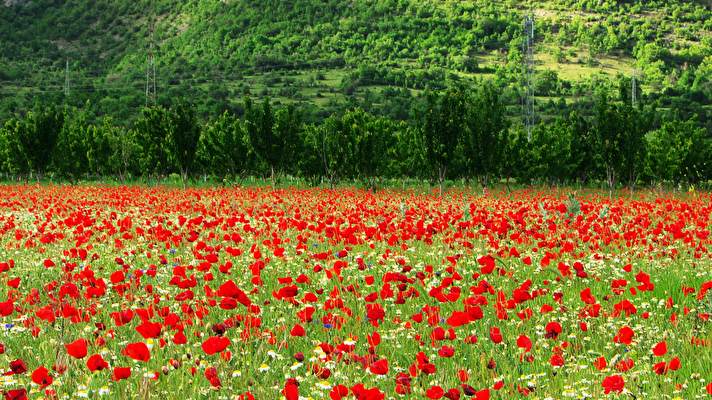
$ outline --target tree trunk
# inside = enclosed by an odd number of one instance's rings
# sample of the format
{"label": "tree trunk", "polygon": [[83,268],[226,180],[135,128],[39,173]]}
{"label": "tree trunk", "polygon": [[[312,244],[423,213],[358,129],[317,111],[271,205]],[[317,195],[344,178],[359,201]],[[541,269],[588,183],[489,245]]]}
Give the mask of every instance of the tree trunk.
{"label": "tree trunk", "polygon": [[606,167],[607,182],[609,187],[609,198],[612,198],[612,192],[615,186],[616,181],[615,180],[615,170],[611,167]]}
{"label": "tree trunk", "polygon": [[442,199],[443,193],[443,189],[446,173],[448,168],[444,166],[440,166],[438,170],[439,191],[439,197],[441,197]]}

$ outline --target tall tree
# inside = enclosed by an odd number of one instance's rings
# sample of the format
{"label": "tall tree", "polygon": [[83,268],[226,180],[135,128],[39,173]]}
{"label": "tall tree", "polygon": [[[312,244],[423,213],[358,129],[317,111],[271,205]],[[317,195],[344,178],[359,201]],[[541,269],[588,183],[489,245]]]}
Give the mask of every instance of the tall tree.
{"label": "tall tree", "polygon": [[113,125],[111,119],[105,118],[100,128],[104,136],[108,138],[111,151],[107,159],[109,172],[117,174],[122,182],[131,174],[136,174],[145,175],[147,172],[141,169],[141,157],[142,149],[139,143],[138,135],[136,131],[123,129]]}
{"label": "tall tree", "polygon": [[168,144],[170,135],[170,127],[171,123],[170,118],[169,111],[161,106],[153,106],[142,109],[141,114],[134,126],[134,131],[141,149],[142,154],[140,162],[142,171],[146,174],[165,174],[170,168]]}
{"label": "tall tree", "polygon": [[568,122],[571,127],[571,149],[572,163],[571,167],[572,177],[584,183],[597,175],[600,162],[600,155],[598,151],[600,148],[594,129],[591,128],[589,123],[580,113],[573,111],[568,118]]}
{"label": "tall tree", "polygon": [[248,133],[252,147],[260,160],[267,164],[270,172],[270,179],[274,185],[275,180],[275,176],[283,146],[275,132],[274,127],[274,116],[270,101],[269,99],[265,99],[260,107],[255,107],[249,98],[245,102],[245,115]]}
{"label": "tall tree", "polygon": [[171,155],[175,160],[181,174],[184,187],[188,176],[192,169],[198,144],[200,138],[201,130],[198,124],[193,107],[181,101],[178,105],[171,109],[170,116],[169,141]]}
{"label": "tall tree", "polygon": [[377,117],[358,109],[344,115],[344,126],[351,126],[351,133],[354,137],[354,165],[356,174],[374,191],[377,187],[377,179],[384,176],[387,172],[389,159],[395,155],[395,131],[398,126],[392,121],[385,118]]}
{"label": "tall tree", "polygon": [[28,129],[24,126],[26,122],[20,119],[13,118],[6,121],[0,129],[0,158],[2,162],[1,168],[3,172],[14,175],[24,175],[30,172],[30,167],[27,155],[20,141],[20,137],[23,133],[23,129]]}
{"label": "tall tree", "polygon": [[608,96],[604,93],[599,93],[596,99],[595,110],[595,119],[596,139],[600,146],[599,154],[600,153],[606,176],[606,181],[611,190],[615,187],[618,178],[623,167],[624,160],[624,156],[620,150],[622,139],[623,129],[625,129],[621,124],[621,117],[618,108],[610,104]]}
{"label": "tall tree", "polygon": [[214,120],[209,122],[205,127],[199,141],[197,156],[201,165],[204,169],[206,173],[218,174],[223,176],[229,174],[237,174],[243,171],[246,166],[247,149],[245,141],[245,132],[244,127],[240,120],[234,115],[226,111]]}
{"label": "tall tree", "polygon": [[112,152],[110,137],[108,133],[108,129],[104,129],[106,123],[111,124],[111,118],[105,117],[102,125],[98,126],[94,124],[90,125],[86,130],[87,138],[87,160],[89,173],[99,176],[106,176],[112,173],[109,167],[109,158]]}
{"label": "tall tree", "polygon": [[706,137],[704,128],[700,128],[691,120],[685,121],[673,120],[664,123],[660,129],[647,133],[646,140],[648,144],[647,161],[648,171],[656,181],[684,181],[694,183],[709,175],[712,162],[712,139]]}
{"label": "tall tree", "polygon": [[332,188],[339,178],[350,178],[354,176],[355,169],[354,162],[356,130],[360,127],[353,123],[355,118],[352,111],[340,117],[335,115],[326,119],[316,132],[318,136],[317,141],[318,151],[324,167],[324,172],[329,181]]}
{"label": "tall tree", "polygon": [[276,151],[276,164],[279,172],[294,173],[298,172],[296,166],[298,158],[301,154],[300,132],[302,128],[302,124],[301,117],[296,107],[291,104],[277,110],[274,116],[274,135],[278,143],[279,150]]}
{"label": "tall tree", "polygon": [[82,109],[65,109],[64,114],[65,121],[59,134],[55,151],[53,155],[53,164],[54,170],[63,176],[75,179],[81,175],[89,171],[88,149],[91,132],[91,126],[89,122],[90,116],[88,111],[90,107],[86,107]]}
{"label": "tall tree", "polygon": [[487,186],[490,177],[495,176],[500,172],[502,152],[504,148],[505,135],[508,128],[505,112],[505,108],[498,91],[492,83],[488,82],[479,87],[469,99],[467,109],[467,128],[464,132],[463,141],[467,167],[470,174],[480,177],[480,181],[483,186]]}
{"label": "tall tree", "polygon": [[430,93],[426,95],[427,106],[423,120],[422,129],[428,163],[433,171],[436,172],[440,196],[442,196],[444,183],[449,169],[452,164],[460,137],[465,128],[466,96],[463,87],[455,87],[449,89],[441,95]]}
{"label": "tall tree", "polygon": [[537,125],[533,132],[532,139],[529,145],[529,150],[526,159],[528,167],[527,171],[531,178],[537,178],[547,180],[549,184],[562,183],[570,176],[571,162],[571,127],[566,120],[560,118],[551,123],[541,124]]}
{"label": "tall tree", "polygon": [[49,165],[61,131],[64,124],[64,114],[58,107],[37,105],[34,110],[27,114],[27,122],[21,125],[22,129],[19,132],[19,142],[24,153],[27,157],[31,172],[35,172],[38,178],[41,178]]}

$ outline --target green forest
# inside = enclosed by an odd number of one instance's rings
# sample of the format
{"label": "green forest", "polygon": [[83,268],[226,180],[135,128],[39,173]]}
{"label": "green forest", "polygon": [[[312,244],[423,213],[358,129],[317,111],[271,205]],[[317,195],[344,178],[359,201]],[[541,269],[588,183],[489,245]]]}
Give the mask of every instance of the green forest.
{"label": "green forest", "polygon": [[[611,186],[662,182],[707,182],[712,176],[712,9],[707,1],[656,1],[550,0],[546,1],[314,0],[91,1],[4,0],[0,5],[0,169],[7,176],[67,178],[161,176],[175,172],[183,176],[299,176],[309,179],[374,181],[384,177],[415,177],[439,182],[459,178],[487,183],[509,179],[519,182],[603,182]],[[529,71],[523,20],[528,15],[534,19],[534,32]],[[533,128],[525,128],[522,103],[528,93],[533,100]]]}

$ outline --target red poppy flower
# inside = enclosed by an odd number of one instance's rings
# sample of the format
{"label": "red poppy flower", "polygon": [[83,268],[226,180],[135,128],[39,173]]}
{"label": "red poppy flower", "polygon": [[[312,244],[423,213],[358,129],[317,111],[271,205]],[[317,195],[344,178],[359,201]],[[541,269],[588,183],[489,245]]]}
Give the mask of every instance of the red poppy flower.
{"label": "red poppy flower", "polygon": [[634,360],[630,358],[628,358],[617,362],[615,366],[616,369],[621,372],[625,372],[633,368],[634,366]]}
{"label": "red poppy flower", "polygon": [[455,350],[453,347],[449,346],[442,346],[438,351],[438,355],[441,357],[445,358],[449,358],[454,356]]}
{"label": "red poppy flower", "polygon": [[26,389],[22,388],[23,389],[14,389],[8,390],[3,392],[4,399],[7,400],[27,400],[28,398]]}
{"label": "red poppy flower", "polygon": [[653,347],[653,351],[652,349],[654,355],[659,357],[665,355],[667,352],[667,346],[665,341],[663,341],[658,343]]}
{"label": "red poppy flower", "polygon": [[27,371],[27,367],[23,359],[16,359],[18,360],[14,360],[9,363],[10,371],[7,372],[3,375],[23,374]]}
{"label": "red poppy flower", "polygon": [[234,281],[228,280],[220,286],[217,292],[217,296],[233,298],[246,307],[248,307],[252,304],[250,300],[246,294],[236,285]]}
{"label": "red poppy flower", "polygon": [[209,382],[212,387],[218,388],[222,386],[221,381],[218,376],[217,369],[214,367],[209,367],[205,369],[204,375]]}
{"label": "red poppy flower", "polygon": [[31,378],[33,382],[37,384],[42,388],[43,388],[49,385],[53,382],[53,378],[49,375],[49,371],[43,366],[39,366],[31,375]]}
{"label": "red poppy flower", "polygon": [[115,381],[119,381],[124,379],[128,379],[131,375],[131,368],[127,367],[115,367],[113,370],[112,374],[114,382]]}
{"label": "red poppy flower", "polygon": [[445,392],[444,391],[440,386],[431,386],[426,392],[426,396],[430,399],[438,399],[442,398]]}
{"label": "red poppy flower", "polygon": [[221,352],[227,348],[230,344],[230,340],[223,336],[213,336],[204,341],[201,346],[203,350],[207,355],[212,355]]}
{"label": "red poppy flower", "polygon": [[634,331],[629,327],[625,326],[619,329],[617,336],[616,334],[613,342],[617,343],[629,345],[632,343],[632,339],[634,335]]}
{"label": "red poppy flower", "polygon": [[123,352],[123,354],[135,360],[140,361],[146,362],[150,360],[150,352],[147,345],[143,342],[139,342],[135,343],[131,343],[127,344]]}
{"label": "red poppy flower", "polygon": [[607,364],[605,357],[603,357],[601,356],[594,361],[594,367],[600,371],[606,368]]}
{"label": "red poppy flower", "polygon": [[551,358],[550,359],[550,365],[554,367],[561,367],[563,366],[565,361],[563,357],[559,354],[553,354]]}
{"label": "red poppy flower", "polygon": [[301,325],[297,324],[296,323],[290,331],[290,335],[293,336],[298,337],[302,337],[306,335],[306,331],[305,330]]}
{"label": "red poppy flower", "polygon": [[666,373],[668,369],[667,367],[667,363],[663,361],[663,362],[656,363],[653,367],[653,370],[656,374],[661,375],[665,374]]}
{"label": "red poppy flower", "polygon": [[188,343],[187,342],[187,338],[183,332],[181,331],[177,331],[179,332],[176,332],[173,338],[174,345],[175,344],[180,345]]}
{"label": "red poppy flower", "polygon": [[591,290],[590,288],[586,288],[580,292],[580,297],[583,302],[587,304],[593,304],[597,303],[595,297],[591,294]]}
{"label": "red poppy flower", "polygon": [[294,379],[288,379],[285,384],[284,388],[281,393],[284,395],[286,400],[299,400],[299,382]]}
{"label": "red poppy flower", "polygon": [[329,396],[330,400],[340,400],[344,399],[348,397],[349,391],[347,387],[343,385],[335,385],[331,390],[329,394]]}
{"label": "red poppy flower", "polygon": [[625,383],[621,375],[611,375],[604,378],[602,382],[602,386],[606,395],[612,392],[619,393],[623,391]]}
{"label": "red poppy flower", "polygon": [[478,261],[479,265],[481,266],[480,271],[481,274],[490,274],[494,271],[495,267],[495,260],[491,255],[487,255],[485,256],[479,257],[477,261]]}
{"label": "red poppy flower", "polygon": [[444,397],[450,400],[459,400],[460,398],[460,393],[458,389],[452,388],[451,387],[444,395]]}
{"label": "red poppy flower", "polygon": [[545,337],[549,339],[556,339],[562,331],[562,328],[559,322],[553,321],[554,322],[549,322],[545,327]]}
{"label": "red poppy flower", "polygon": [[80,359],[84,358],[87,354],[87,342],[84,338],[80,338],[70,343],[64,345],[69,355],[75,358]]}
{"label": "red poppy flower", "polygon": [[154,323],[147,321],[136,327],[136,331],[140,333],[144,339],[154,338],[158,338],[161,333],[162,325],[159,323]]}
{"label": "red poppy flower", "polygon": [[524,351],[525,352],[529,352],[531,350],[532,346],[532,341],[528,337],[524,335],[520,335],[517,340],[517,345],[518,347],[523,349]]}
{"label": "red poppy flower", "polygon": [[0,316],[4,317],[12,314],[14,310],[14,306],[13,302],[11,300],[3,302],[0,302]]}
{"label": "red poppy flower", "polygon": [[502,342],[503,338],[500,329],[497,327],[491,327],[490,330],[490,338],[493,343],[498,344]]}
{"label": "red poppy flower", "polygon": [[108,368],[109,364],[104,360],[102,356],[98,354],[93,354],[95,355],[90,356],[86,364],[89,370],[93,372],[102,370]]}
{"label": "red poppy flower", "polygon": [[383,358],[378,360],[369,366],[369,371],[374,374],[379,375],[384,375],[388,373],[389,369],[388,360]]}
{"label": "red poppy flower", "polygon": [[466,312],[458,311],[454,311],[451,315],[446,321],[447,324],[453,327],[461,326],[470,323],[470,315]]}

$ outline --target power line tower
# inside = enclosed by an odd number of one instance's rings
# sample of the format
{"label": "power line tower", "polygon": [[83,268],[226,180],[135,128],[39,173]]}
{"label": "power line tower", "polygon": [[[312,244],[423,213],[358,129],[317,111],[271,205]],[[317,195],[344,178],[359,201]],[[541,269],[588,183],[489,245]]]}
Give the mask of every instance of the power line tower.
{"label": "power line tower", "polygon": [[154,37],[155,25],[155,21],[152,17],[150,24],[149,31],[149,47],[147,55],[146,68],[146,86],[145,91],[146,101],[146,105],[151,104],[156,104],[156,96],[157,92],[156,83],[156,74],[155,51],[155,42]]}
{"label": "power line tower", "polygon": [[66,59],[65,78],[64,91],[65,101],[69,98],[70,90],[70,74],[69,63],[69,59]]}
{"label": "power line tower", "polygon": [[637,106],[638,98],[637,94],[638,90],[637,75],[637,71],[633,74],[631,86],[631,104],[632,108]]}
{"label": "power line tower", "polygon": [[533,55],[534,49],[534,36],[535,32],[534,23],[534,17],[529,13],[525,18],[523,23],[524,35],[523,51],[524,63],[524,92],[522,100],[523,116],[525,127],[527,131],[527,137],[530,142],[532,136],[532,129],[535,122],[533,83],[533,69],[534,59]]}

